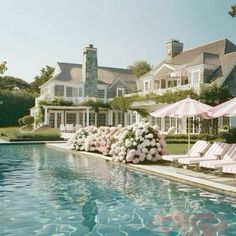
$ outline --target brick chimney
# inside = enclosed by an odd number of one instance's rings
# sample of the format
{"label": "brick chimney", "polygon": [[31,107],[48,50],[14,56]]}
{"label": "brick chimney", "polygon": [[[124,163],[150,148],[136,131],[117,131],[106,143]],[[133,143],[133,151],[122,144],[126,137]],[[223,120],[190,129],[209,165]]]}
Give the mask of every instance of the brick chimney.
{"label": "brick chimney", "polygon": [[166,57],[167,59],[171,59],[182,52],[183,50],[183,43],[180,42],[180,41],[173,39],[170,40],[170,41],[166,43]]}

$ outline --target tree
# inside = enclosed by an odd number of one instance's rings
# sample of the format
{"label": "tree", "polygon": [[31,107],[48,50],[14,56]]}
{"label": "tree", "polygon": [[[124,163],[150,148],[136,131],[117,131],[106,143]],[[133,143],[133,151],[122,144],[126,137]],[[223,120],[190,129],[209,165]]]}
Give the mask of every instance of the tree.
{"label": "tree", "polygon": [[1,90],[18,91],[24,91],[22,90],[28,91],[30,87],[30,85],[25,81],[21,79],[10,76],[3,76],[5,77],[0,77],[0,86]]}
{"label": "tree", "polygon": [[39,93],[40,91],[39,87],[50,79],[51,79],[54,74],[55,70],[56,69],[47,65],[46,66],[46,67],[41,69],[40,72],[40,74],[34,77],[34,81],[30,84],[31,88],[31,91],[34,92]]}
{"label": "tree", "polygon": [[236,4],[234,5],[232,5],[230,11],[227,13],[233,17],[236,17]]}
{"label": "tree", "polygon": [[128,70],[129,68],[135,76],[140,77],[145,74],[151,70],[151,65],[147,62],[143,60],[138,60],[136,61],[132,64],[128,66]]}
{"label": "tree", "polygon": [[35,97],[31,94],[25,91],[18,92],[18,91],[14,92],[14,93],[8,90],[1,90],[0,88],[0,101],[2,101],[3,102],[1,106],[0,113],[0,126],[8,126],[17,125],[18,123],[18,119],[28,114],[29,113],[29,109],[33,107],[35,102]]}
{"label": "tree", "polygon": [[6,67],[7,63],[5,60],[4,62],[0,63],[0,74],[4,74],[7,69],[7,65]]}
{"label": "tree", "polygon": [[[214,83],[214,84],[207,85],[203,85],[201,89],[200,98],[201,101],[209,105],[214,106],[226,101],[230,98],[232,98],[232,96],[230,93],[229,88],[224,86],[220,87],[216,86],[218,85]],[[218,133],[218,118],[214,119],[212,123],[211,122],[210,120],[203,120],[202,125],[202,132],[205,133],[210,133],[210,128],[212,128],[212,131],[214,135],[217,135]]]}
{"label": "tree", "polygon": [[220,87],[216,86],[218,85],[214,83],[215,84],[207,85],[202,86],[201,90],[200,99],[203,102],[212,106],[214,106],[226,101],[230,98],[232,98],[232,96],[230,93],[229,88],[224,86]]}

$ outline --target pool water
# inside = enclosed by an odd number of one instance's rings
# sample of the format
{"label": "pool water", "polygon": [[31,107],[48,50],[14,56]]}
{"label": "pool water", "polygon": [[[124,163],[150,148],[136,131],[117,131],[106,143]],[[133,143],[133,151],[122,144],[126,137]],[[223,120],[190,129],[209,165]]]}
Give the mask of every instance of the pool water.
{"label": "pool water", "polygon": [[76,155],[41,145],[0,145],[0,235],[55,235],[59,236],[66,235],[107,235],[116,236],[128,235],[132,236],[167,235],[236,235],[236,199],[222,195],[208,192],[199,188],[195,188],[157,177],[130,170],[123,166],[90,157]]}

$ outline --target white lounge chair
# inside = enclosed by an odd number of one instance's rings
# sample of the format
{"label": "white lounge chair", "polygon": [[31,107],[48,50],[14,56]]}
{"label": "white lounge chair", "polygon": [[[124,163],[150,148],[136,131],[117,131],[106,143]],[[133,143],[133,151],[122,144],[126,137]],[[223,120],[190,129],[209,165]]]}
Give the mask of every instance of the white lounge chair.
{"label": "white lounge chair", "polygon": [[222,167],[222,172],[224,173],[228,173],[235,174],[235,178],[236,176],[236,164],[232,164],[234,165],[226,165]]}
{"label": "white lounge chair", "polygon": [[191,148],[188,152],[187,154],[173,155],[164,155],[162,156],[162,160],[164,160],[176,163],[179,160],[177,159],[184,158],[195,157],[199,157],[206,153],[206,152],[209,148],[211,146],[210,142],[205,141],[201,140],[198,140]]}
{"label": "white lounge chair", "polygon": [[229,149],[230,145],[225,143],[217,142],[216,142],[211,145],[211,146],[207,151],[202,157],[188,158],[182,158],[178,159],[178,164],[183,165],[197,165],[200,163],[198,162],[209,160],[216,160],[222,157],[226,152]]}
{"label": "white lounge chair", "polygon": [[236,164],[236,144],[231,144],[230,147],[223,157],[222,160],[218,160],[202,161],[199,164],[200,168],[201,167],[212,169],[216,169],[221,168],[224,166],[229,165]]}

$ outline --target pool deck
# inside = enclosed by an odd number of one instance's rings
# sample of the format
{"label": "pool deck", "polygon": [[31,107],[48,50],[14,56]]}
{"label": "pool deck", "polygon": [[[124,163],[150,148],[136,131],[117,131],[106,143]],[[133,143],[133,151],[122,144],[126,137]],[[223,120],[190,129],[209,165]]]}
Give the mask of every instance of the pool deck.
{"label": "pool deck", "polygon": [[[144,164],[126,164],[113,162],[119,165],[123,165],[131,169],[140,171],[145,172],[150,174],[164,177],[171,180],[184,183],[216,192],[223,193],[231,196],[236,197],[236,180],[234,176],[229,174],[229,175],[220,176],[212,173],[208,173],[200,171],[197,171],[189,169],[179,168],[165,164],[158,164],[158,163],[146,165]],[[89,157],[93,157],[106,160],[107,161],[112,161],[111,157],[96,153],[92,153],[83,151],[74,151],[70,150],[70,149],[65,141],[50,141],[46,142],[38,141],[32,142],[28,141],[22,142],[10,142],[0,139],[0,145],[13,144],[47,144],[48,146],[62,150],[85,155]]]}
{"label": "pool deck", "polygon": [[[124,165],[129,168],[140,171],[155,175],[161,176],[175,181],[180,182],[209,190],[216,192],[223,193],[231,196],[236,197],[236,178],[232,175],[227,175],[221,176],[211,173],[205,173],[205,172],[188,169],[180,168],[164,164],[157,164],[159,163],[147,165],[143,164],[129,164],[115,163],[120,165]],[[107,160],[105,161],[112,161],[111,157],[100,154],[80,151],[80,152],[70,150],[66,143],[48,143],[49,146],[69,151],[76,153],[85,155],[90,157],[94,157]]]}

